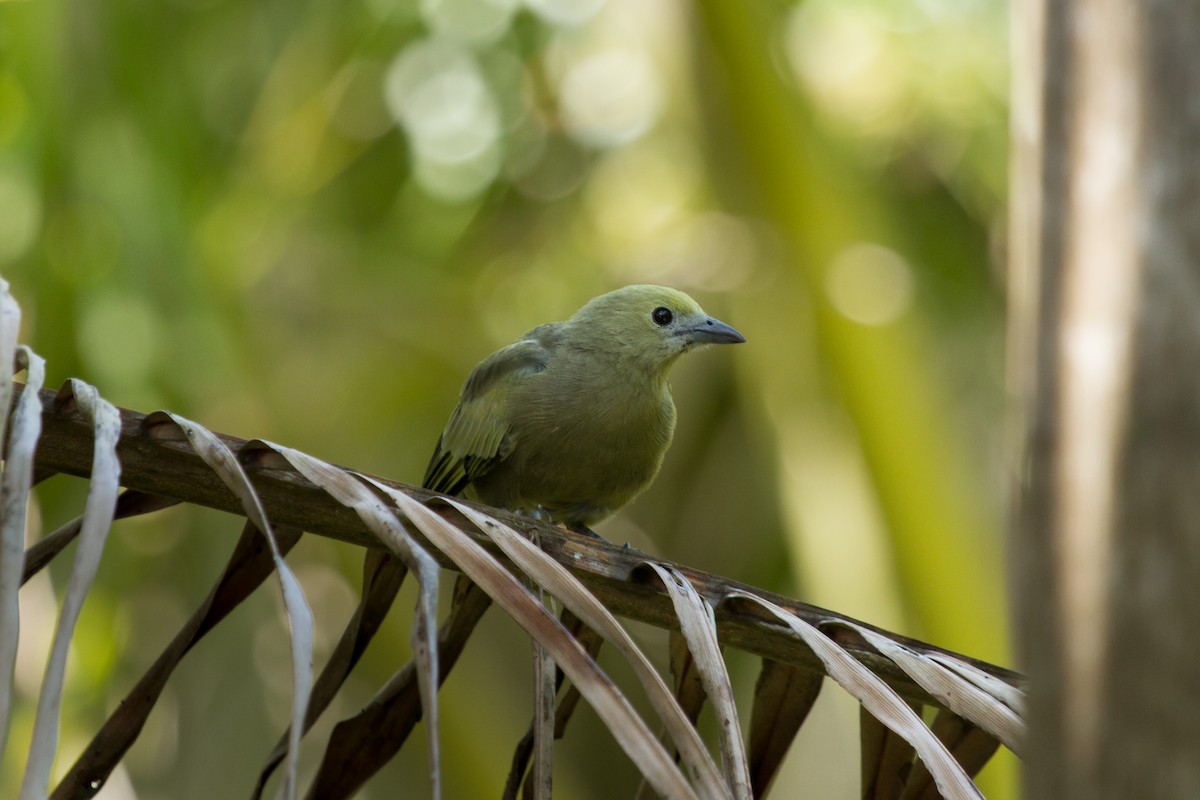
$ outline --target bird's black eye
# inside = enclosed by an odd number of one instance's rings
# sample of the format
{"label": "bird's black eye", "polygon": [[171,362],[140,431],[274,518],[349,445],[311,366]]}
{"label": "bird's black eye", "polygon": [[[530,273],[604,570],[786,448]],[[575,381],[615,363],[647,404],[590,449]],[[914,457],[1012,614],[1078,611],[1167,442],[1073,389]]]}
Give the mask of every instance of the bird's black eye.
{"label": "bird's black eye", "polygon": [[654,309],[651,315],[653,321],[660,326],[665,326],[669,324],[673,321],[673,313],[669,308],[663,307],[659,307]]}

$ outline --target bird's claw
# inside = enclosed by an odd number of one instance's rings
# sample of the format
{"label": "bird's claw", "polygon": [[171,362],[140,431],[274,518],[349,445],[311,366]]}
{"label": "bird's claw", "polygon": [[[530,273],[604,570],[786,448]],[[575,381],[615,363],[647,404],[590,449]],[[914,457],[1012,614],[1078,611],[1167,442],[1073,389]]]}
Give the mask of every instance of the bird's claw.
{"label": "bird's claw", "polygon": [[567,526],[568,530],[607,542],[610,542],[606,538],[596,532],[587,526],[581,523],[574,523]]}

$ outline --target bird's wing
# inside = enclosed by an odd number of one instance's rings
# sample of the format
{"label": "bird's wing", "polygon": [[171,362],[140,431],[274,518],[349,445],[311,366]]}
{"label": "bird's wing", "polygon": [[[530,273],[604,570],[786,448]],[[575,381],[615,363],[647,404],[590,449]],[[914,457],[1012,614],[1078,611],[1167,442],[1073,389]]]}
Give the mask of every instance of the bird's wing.
{"label": "bird's wing", "polygon": [[482,476],[511,453],[514,441],[510,428],[508,401],[516,382],[546,368],[548,356],[547,342],[554,333],[543,326],[527,334],[525,338],[494,353],[475,368],[465,383],[460,400],[440,437],[422,483],[425,488],[448,494],[458,494],[470,483]]}

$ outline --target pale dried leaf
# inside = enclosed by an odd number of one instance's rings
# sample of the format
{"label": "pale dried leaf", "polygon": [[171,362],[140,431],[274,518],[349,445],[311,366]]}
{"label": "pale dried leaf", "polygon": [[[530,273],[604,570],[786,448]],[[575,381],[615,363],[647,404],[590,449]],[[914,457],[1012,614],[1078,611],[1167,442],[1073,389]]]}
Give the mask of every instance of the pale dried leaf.
{"label": "pale dried leaf", "polygon": [[[52,800],[82,800],[96,795],[106,784],[109,776],[140,733],[173,671],[192,648],[275,571],[275,563],[268,544],[256,527],[247,520],[224,570],[209,594],[134,686],[116,706],[99,730],[54,790]],[[288,552],[302,536],[296,528],[277,526],[275,532],[280,552]]]}
{"label": "pale dried leaf", "polygon": [[[19,636],[19,594],[24,566],[24,539],[27,504],[32,482],[35,450],[41,429],[41,406],[37,395],[44,381],[44,360],[27,348],[21,346],[17,351],[18,367],[27,371],[27,386],[12,413],[11,425],[0,483],[0,761],[4,753],[9,729],[14,673]],[[1,394],[10,395],[12,373],[8,371],[0,376],[6,389]],[[0,342],[0,365],[11,362],[5,354],[6,343]],[[2,399],[4,410],[8,407],[8,399]],[[0,441],[4,431],[0,427]]]}
{"label": "pale dried leaf", "polygon": [[552,559],[511,528],[461,502],[447,499],[447,503],[451,504],[492,539],[523,573],[542,585],[586,624],[612,644],[626,657],[679,750],[683,762],[704,797],[728,797],[728,790],[709,752],[661,677],[617,620],[586,587],[559,563]]}
{"label": "pale dried leaf", "polygon": [[817,698],[824,682],[824,675],[770,659],[763,659],[761,672],[756,683],[749,732],[749,766],[752,784],[753,796],[757,798],[765,796],[795,737]]}
{"label": "pale dried leaf", "polygon": [[8,416],[13,390],[13,373],[21,316],[20,308],[10,293],[8,282],[0,277],[0,407],[3,411],[0,415],[0,443],[5,440],[8,423]]}
{"label": "pale dried leaf", "polygon": [[950,710],[979,726],[997,738],[1014,752],[1020,754],[1020,744],[1025,734],[1024,723],[1009,707],[958,674],[949,670],[933,659],[910,649],[877,632],[860,625],[847,624],[877,650],[900,666],[914,681]]}
{"label": "pale dried leaf", "polygon": [[[0,760],[2,760],[8,731],[19,628],[19,597],[21,565],[23,561],[24,510],[32,476],[24,477],[28,472],[25,460],[15,465],[12,460],[14,454],[20,458],[23,454],[15,442],[9,442],[5,456],[2,492],[3,516],[0,520],[0,633]],[[0,443],[5,443],[12,397],[21,312],[4,279],[0,277]],[[39,372],[44,374],[44,362],[38,365]],[[37,422],[40,431],[40,406]]]}
{"label": "pale dried leaf", "polygon": [[824,664],[828,675],[855,697],[877,718],[912,744],[933,774],[940,790],[950,800],[976,800],[982,797],[974,784],[942,744],[904,702],[895,691],[822,632],[802,619],[769,601],[749,594],[738,592],[728,596],[727,600],[736,599],[761,606],[786,625],[807,644]]}
{"label": "pale dried leaf", "polygon": [[[433,798],[441,798],[441,782],[437,694],[438,678],[436,622],[438,574],[437,562],[408,535],[392,511],[362,481],[367,481],[378,489],[379,484],[369,478],[346,471],[294,449],[264,441],[262,445],[281,455],[301,474],[342,504],[353,509],[367,526],[389,550],[396,554],[417,577],[419,586],[417,614],[410,638],[417,670],[417,678],[425,713],[429,769]],[[293,727],[303,726],[302,718],[293,719]]]}
{"label": "pale dried leaf", "polygon": [[[152,432],[164,424],[171,424],[182,433],[200,458],[213,470],[238,498],[247,517],[268,542],[280,586],[291,634],[290,647],[292,666],[292,719],[299,720],[305,719],[312,681],[314,641],[314,625],[312,613],[297,579],[285,561],[274,532],[267,518],[260,499],[235,455],[218,437],[201,425],[174,413],[162,412],[149,416],[144,423],[145,431]],[[299,760],[300,726],[292,726],[289,745],[289,755],[282,786],[282,795],[289,800],[294,800],[297,794]]]}
{"label": "pale dried leaf", "polygon": [[[695,793],[679,770],[624,696],[562,625],[493,557],[461,531],[412,498],[394,489],[391,494],[402,512],[435,546],[487,592],[522,627],[551,651],[559,665],[605,722],[615,739],[661,794],[670,797],[696,797]],[[532,575],[569,607],[569,603],[549,585]],[[572,607],[572,611],[594,629],[591,620]],[[478,519],[497,524],[489,518],[478,515]]]}
{"label": "pale dried leaf", "polygon": [[717,636],[716,625],[712,607],[683,575],[676,570],[661,564],[646,561],[646,566],[657,574],[671,598],[681,631],[687,643],[706,693],[713,706],[718,723],[720,743],[726,782],[734,798],[749,799],[752,795],[748,763],[732,688]]}
{"label": "pale dried leaf", "polygon": [[1002,701],[1022,719],[1025,719],[1025,694],[1023,690],[981,670],[973,665],[947,654],[941,653],[931,653],[928,657],[961,676],[990,695]]}
{"label": "pale dried leaf", "polygon": [[62,606],[38,703],[33,735],[20,795],[21,800],[39,800],[47,795],[50,772],[57,747],[59,717],[69,644],[87,593],[94,579],[112,521],[120,480],[120,466],[115,450],[121,427],[117,409],[101,398],[94,387],[72,378],[59,393],[60,400],[73,400],[83,415],[93,421],[94,449],[89,487],[79,541]]}
{"label": "pale dried leaf", "polygon": [[[699,672],[686,640],[680,631],[673,629],[668,633],[669,662],[676,700],[691,724],[696,725],[705,704],[706,696]],[[636,800],[658,800],[658,796],[644,779],[635,796]],[[660,734],[660,740],[678,760],[677,752],[665,727]]]}

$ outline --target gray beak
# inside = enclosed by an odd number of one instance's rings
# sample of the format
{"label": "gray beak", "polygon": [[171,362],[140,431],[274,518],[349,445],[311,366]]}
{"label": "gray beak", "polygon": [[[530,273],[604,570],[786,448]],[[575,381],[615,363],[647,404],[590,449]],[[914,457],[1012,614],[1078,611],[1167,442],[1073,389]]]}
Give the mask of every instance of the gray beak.
{"label": "gray beak", "polygon": [[705,321],[692,328],[688,332],[690,341],[699,344],[725,344],[742,343],[746,341],[745,337],[732,327],[709,316]]}

